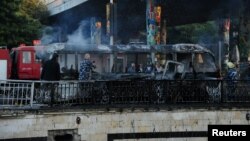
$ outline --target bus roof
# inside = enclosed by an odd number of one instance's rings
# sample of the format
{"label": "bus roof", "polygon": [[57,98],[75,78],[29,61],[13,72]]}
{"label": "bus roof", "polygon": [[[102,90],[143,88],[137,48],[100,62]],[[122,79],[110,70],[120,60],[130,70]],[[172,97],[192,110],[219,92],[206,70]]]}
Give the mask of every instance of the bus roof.
{"label": "bus roof", "polygon": [[141,44],[115,45],[80,45],[68,44],[64,44],[64,46],[63,48],[62,46],[60,50],[57,50],[57,52],[62,53],[76,53],[74,52],[81,53],[86,53],[84,52],[93,53],[110,53],[114,52],[119,53],[149,53],[153,52],[157,53],[161,52],[162,53],[204,53],[206,52],[210,54],[215,55],[208,49],[198,44],[190,44],[183,43],[179,44],[159,45],[154,45],[150,46],[150,45]]}

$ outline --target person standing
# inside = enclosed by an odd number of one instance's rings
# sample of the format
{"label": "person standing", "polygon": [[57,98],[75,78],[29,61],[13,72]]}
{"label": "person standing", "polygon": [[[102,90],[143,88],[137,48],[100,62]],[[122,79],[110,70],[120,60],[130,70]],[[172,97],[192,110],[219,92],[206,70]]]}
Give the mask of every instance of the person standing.
{"label": "person standing", "polygon": [[128,69],[128,73],[136,73],[136,70],[135,63],[132,62],[129,68]]}
{"label": "person standing", "polygon": [[54,53],[52,57],[53,58],[49,60],[44,63],[42,67],[41,80],[54,81],[59,81],[60,79],[60,66],[58,62],[58,54]]}
{"label": "person standing", "polygon": [[145,71],[143,72],[150,74],[150,73],[154,73],[154,69],[155,71],[154,66],[151,62],[148,62],[147,66],[145,67]]}
{"label": "person standing", "polygon": [[143,73],[144,71],[143,64],[139,64],[138,71],[136,72],[140,73]]}
{"label": "person standing", "polygon": [[[58,54],[54,53],[52,57],[53,58],[47,61],[43,64],[41,76],[41,80],[52,81],[59,81],[60,79],[60,66],[58,62]],[[53,82],[52,82],[50,83],[46,83],[48,84],[44,83],[47,85],[44,85],[46,90],[51,90],[50,95],[51,99],[51,103],[50,104],[52,108],[54,102],[55,86],[56,85],[59,83],[55,82],[57,83]]]}
{"label": "person standing", "polygon": [[163,73],[163,68],[159,62],[157,62],[155,66],[155,73],[158,74]]}
{"label": "person standing", "polygon": [[91,73],[93,66],[93,64],[90,60],[90,54],[86,53],[84,56],[84,58],[80,65],[80,67],[79,80],[90,80],[91,78]]}
{"label": "person standing", "polygon": [[231,62],[227,62],[227,66],[228,68],[226,77],[226,81],[228,86],[229,92],[232,94],[236,92],[237,78],[239,77],[237,77],[238,75],[235,64]]}

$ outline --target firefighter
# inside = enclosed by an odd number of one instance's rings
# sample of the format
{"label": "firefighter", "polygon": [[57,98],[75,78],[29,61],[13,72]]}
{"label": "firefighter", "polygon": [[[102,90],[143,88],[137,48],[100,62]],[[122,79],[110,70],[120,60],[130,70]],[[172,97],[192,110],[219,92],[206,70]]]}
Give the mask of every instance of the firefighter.
{"label": "firefighter", "polygon": [[227,77],[226,75],[227,79],[232,80],[236,80],[237,78],[238,73],[237,75],[236,65],[235,64],[231,62],[227,62],[228,71],[227,72]]}
{"label": "firefighter", "polygon": [[[227,82],[226,80],[228,87],[229,93],[232,94],[236,92],[237,78],[238,74],[236,69],[236,65],[235,64],[231,62],[227,62],[226,64],[228,68],[226,78]],[[231,94],[230,96],[232,96]]]}

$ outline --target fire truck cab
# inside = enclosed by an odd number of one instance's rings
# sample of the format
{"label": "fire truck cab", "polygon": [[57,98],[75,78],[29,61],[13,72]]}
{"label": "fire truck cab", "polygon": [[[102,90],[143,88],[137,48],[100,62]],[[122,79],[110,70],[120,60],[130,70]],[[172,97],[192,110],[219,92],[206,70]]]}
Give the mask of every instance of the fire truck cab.
{"label": "fire truck cab", "polygon": [[36,46],[23,46],[21,47],[13,48],[10,54],[12,61],[12,78],[17,79],[31,79],[35,80],[40,79],[41,67],[41,62],[39,58],[37,58],[36,53]]}
{"label": "fire truck cab", "polygon": [[12,48],[11,52],[5,47],[1,47],[0,50],[0,68],[1,66],[0,73],[0,80],[13,79],[37,80],[40,79],[41,65],[41,59],[38,58],[36,54],[37,46],[20,46],[22,47]]}

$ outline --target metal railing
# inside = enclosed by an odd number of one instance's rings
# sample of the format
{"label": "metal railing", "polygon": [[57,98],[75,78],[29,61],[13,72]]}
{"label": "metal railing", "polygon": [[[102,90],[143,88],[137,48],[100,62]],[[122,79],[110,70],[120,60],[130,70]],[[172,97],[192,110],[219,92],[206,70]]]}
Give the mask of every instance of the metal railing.
{"label": "metal railing", "polygon": [[204,106],[213,103],[220,104],[227,103],[250,104],[250,81],[240,80],[235,81],[219,80],[159,80],[155,81],[151,80],[118,81],[22,81],[12,80],[4,81],[0,81],[0,108],[29,108],[57,106],[71,107],[77,105],[91,105],[89,106],[106,105],[110,106],[117,105],[123,105],[124,107],[134,105],[165,105],[172,104],[176,105],[181,104],[196,104],[198,103]]}
{"label": "metal railing", "polygon": [[33,102],[34,88],[34,83],[29,82],[15,81],[0,81],[0,106],[6,107],[13,106],[18,106],[18,107],[30,105],[31,107]]}

